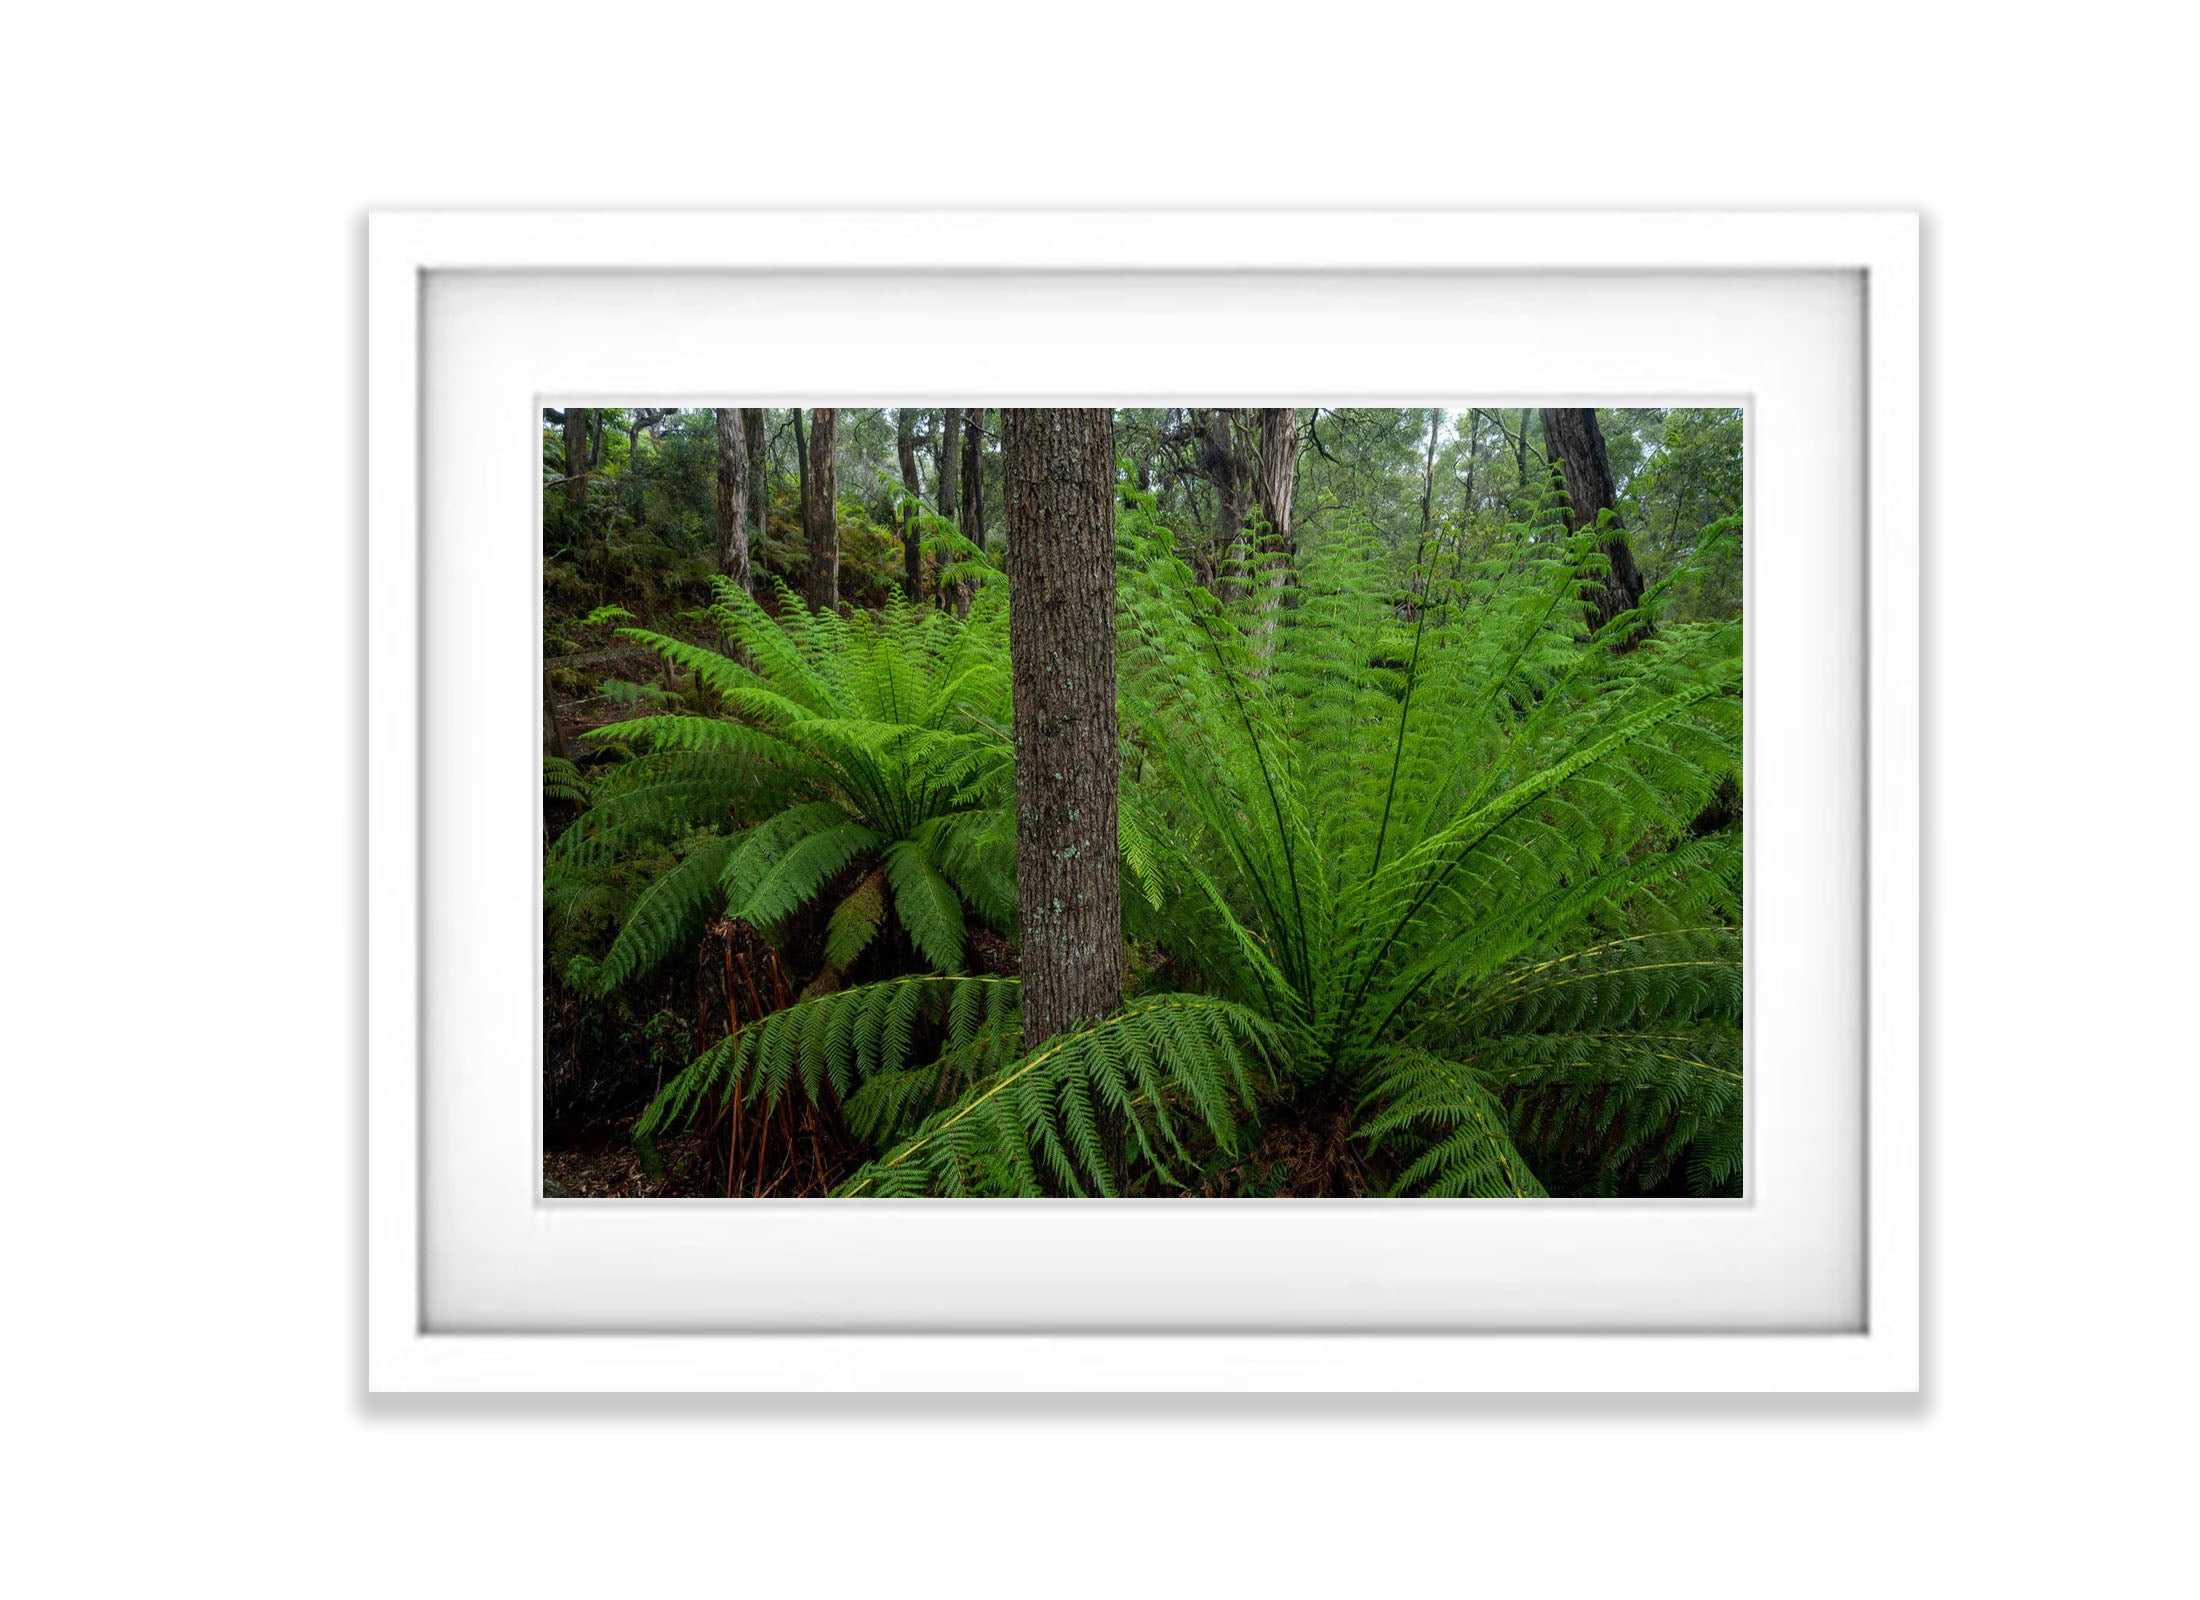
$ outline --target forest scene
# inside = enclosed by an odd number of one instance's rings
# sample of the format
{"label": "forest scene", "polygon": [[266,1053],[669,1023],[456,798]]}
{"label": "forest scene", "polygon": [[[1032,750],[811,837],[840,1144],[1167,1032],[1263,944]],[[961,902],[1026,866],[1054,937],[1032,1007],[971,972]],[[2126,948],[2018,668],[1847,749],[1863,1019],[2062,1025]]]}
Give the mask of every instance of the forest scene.
{"label": "forest scene", "polygon": [[583,1197],[1739,1197],[1743,1192],[1743,413],[1736,408],[546,408],[543,413],[543,1194]]}

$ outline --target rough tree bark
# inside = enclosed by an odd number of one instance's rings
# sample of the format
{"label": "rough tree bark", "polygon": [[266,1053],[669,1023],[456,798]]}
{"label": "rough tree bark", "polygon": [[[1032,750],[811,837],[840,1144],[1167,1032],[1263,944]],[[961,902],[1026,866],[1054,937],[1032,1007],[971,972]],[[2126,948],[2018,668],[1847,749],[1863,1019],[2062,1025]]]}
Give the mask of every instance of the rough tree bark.
{"label": "rough tree bark", "polygon": [[[915,410],[903,407],[897,413],[897,434],[896,439],[898,463],[905,492],[914,500],[921,492],[915,450]],[[913,525],[915,512],[905,511],[900,525],[904,549],[904,587],[906,596],[912,604],[922,603],[922,554],[919,533]]]}
{"label": "rough tree bark", "polygon": [[547,668],[544,673],[544,723],[545,753],[563,759],[569,757],[569,746],[562,719],[559,701]]}
{"label": "rough tree bark", "polygon": [[957,518],[959,462],[962,415],[961,410],[952,408],[942,412],[938,420],[934,441],[935,469],[935,504],[938,514],[951,522]]}
{"label": "rough tree bark", "polygon": [[[969,409],[964,417],[960,492],[961,530],[970,543],[983,550],[986,544],[983,474],[984,409]],[[958,586],[953,599],[956,615],[967,615],[973,592],[966,586]]]}
{"label": "rough tree bark", "polygon": [[1214,591],[1225,600],[1244,594],[1246,559],[1243,531],[1252,511],[1251,481],[1253,473],[1241,440],[1240,413],[1234,409],[1212,409],[1193,412],[1193,427],[1200,444],[1200,467],[1215,489],[1218,507],[1216,563],[1219,569]]}
{"label": "rough tree bark", "polygon": [[[962,428],[962,410],[950,407],[938,417],[934,440],[935,470],[935,509],[943,519],[958,526],[960,461],[960,444]],[[952,609],[955,603],[955,585],[943,580],[939,585],[937,598],[942,609]]]}
{"label": "rough tree bark", "polygon": [[959,503],[963,520],[961,526],[964,535],[972,544],[984,549],[986,542],[983,480],[984,409],[971,409],[966,412],[962,427],[963,441]]}
{"label": "rough tree bark", "polygon": [[564,412],[563,433],[563,453],[567,492],[576,507],[584,507],[587,499],[588,449],[590,426],[589,412],[583,408],[567,407]]}
{"label": "rough tree bark", "polygon": [[812,411],[804,489],[804,518],[808,541],[808,564],[804,598],[813,610],[831,610],[838,605],[837,498],[834,465],[837,412],[831,408],[816,408]]}
{"label": "rough tree bark", "polygon": [[1291,518],[1296,466],[1301,446],[1295,408],[1266,408],[1257,412],[1257,453],[1254,464],[1254,492],[1258,518],[1263,526],[1258,561],[1262,586],[1258,652],[1263,662],[1270,657],[1284,591],[1290,581],[1295,555]]}
{"label": "rough tree bark", "polygon": [[797,472],[797,513],[805,520],[805,533],[808,498],[808,465],[806,439],[801,408],[794,408],[790,412],[794,437]]}
{"label": "rough tree bark", "polygon": [[[768,505],[767,412],[761,408],[742,408],[742,416],[745,450],[749,465],[748,494],[748,525],[752,542],[765,536]],[[750,586],[754,593],[757,573],[752,559],[750,567]]]}
{"label": "rough tree bark", "polygon": [[721,407],[715,411],[717,458],[717,563],[720,571],[746,591],[751,583],[749,508],[752,464],[749,452],[745,409]]}
{"label": "rough tree bark", "polygon": [[1002,411],[1002,452],[1007,523],[1024,1042],[1027,1048],[1081,1022],[1106,1017],[1121,1003],[1122,955],[1117,834],[1118,754],[1114,644],[1113,413],[1105,409],[1010,409]]}
{"label": "rough tree bark", "polygon": [[[1572,531],[1595,530],[1604,511],[1617,512],[1617,495],[1602,435],[1593,410],[1586,408],[1545,408],[1540,411],[1547,449],[1563,475],[1569,501],[1568,521]],[[1591,625],[1598,630],[1640,603],[1644,587],[1624,531],[1615,522],[1602,547],[1610,563],[1610,575],[1592,593]],[[1626,643],[1638,642],[1648,631],[1642,630]]]}

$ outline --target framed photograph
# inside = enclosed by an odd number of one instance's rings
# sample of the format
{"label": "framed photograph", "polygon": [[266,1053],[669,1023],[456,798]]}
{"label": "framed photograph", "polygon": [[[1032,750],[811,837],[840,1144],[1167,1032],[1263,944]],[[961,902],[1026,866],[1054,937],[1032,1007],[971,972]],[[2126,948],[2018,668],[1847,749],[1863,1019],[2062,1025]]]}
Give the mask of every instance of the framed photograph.
{"label": "framed photograph", "polygon": [[1918,1386],[1917,225],[1910,214],[736,213],[378,214],[370,222],[369,1383],[374,1390],[1894,1391]]}

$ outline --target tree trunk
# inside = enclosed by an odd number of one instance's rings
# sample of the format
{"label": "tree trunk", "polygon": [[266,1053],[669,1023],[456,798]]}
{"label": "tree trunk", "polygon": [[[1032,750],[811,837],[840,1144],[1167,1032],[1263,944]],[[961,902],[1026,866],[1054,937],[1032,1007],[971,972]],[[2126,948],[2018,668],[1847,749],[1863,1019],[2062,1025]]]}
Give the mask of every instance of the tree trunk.
{"label": "tree trunk", "polygon": [[1218,502],[1216,559],[1219,570],[1215,587],[1217,595],[1226,600],[1245,593],[1246,554],[1243,531],[1251,513],[1251,469],[1240,442],[1239,411],[1232,409],[1194,411],[1194,429],[1200,443],[1200,469],[1214,486]]}
{"label": "tree trunk", "polygon": [[1122,951],[1117,813],[1118,752],[1114,622],[1113,413],[1105,409],[1009,409],[1001,412],[1013,692],[1019,913],[1021,933],[1024,1043],[1027,1049],[1072,1026],[1107,1016],[1121,1003]]}
{"label": "tree trunk", "polygon": [[1272,408],[1258,411],[1258,450],[1254,473],[1254,493],[1262,529],[1259,557],[1261,592],[1258,652],[1263,661],[1269,659],[1284,593],[1290,581],[1295,556],[1291,518],[1296,465],[1300,449],[1296,409]]}
{"label": "tree trunk", "polygon": [[[1591,627],[1599,630],[1640,603],[1644,587],[1625,533],[1617,521],[1617,496],[1602,435],[1593,410],[1586,408],[1545,408],[1540,413],[1547,448],[1563,474],[1569,500],[1568,521],[1572,531],[1596,530],[1606,510],[1615,513],[1602,547],[1611,564],[1609,576],[1592,591]],[[1644,633],[1639,631],[1627,644],[1637,643]]]}
{"label": "tree trunk", "polygon": [[[768,497],[767,412],[761,408],[742,408],[742,416],[745,450],[749,465],[748,494],[748,527],[752,543],[765,538]],[[750,563],[750,588],[755,591],[757,574],[753,558]]]}
{"label": "tree trunk", "polygon": [[971,409],[966,413],[963,424],[960,500],[963,532],[968,541],[982,550],[986,544],[983,479],[984,409]]}
{"label": "tree trunk", "polygon": [[576,508],[585,506],[587,495],[589,412],[579,407],[567,407],[564,412],[563,435],[563,450],[567,492]]}
{"label": "tree trunk", "polygon": [[1476,506],[1476,482],[1480,449],[1480,412],[1470,409],[1466,414],[1464,424],[1467,433],[1468,453],[1467,468],[1464,480],[1461,510],[1461,536],[1463,541],[1471,536]]}
{"label": "tree trunk", "polygon": [[[938,514],[949,523],[958,523],[962,411],[951,407],[941,413],[935,436],[935,503]],[[943,578],[939,585],[938,600],[942,609],[952,609],[955,602],[955,586]]]}
{"label": "tree trunk", "polygon": [[[915,410],[903,407],[897,414],[897,457],[904,489],[911,500],[919,497],[921,493],[915,450]],[[901,534],[903,542],[905,595],[912,604],[922,603],[922,560],[921,539],[914,523],[917,513],[912,509],[904,511],[901,520]]]}
{"label": "tree trunk", "polygon": [[801,408],[793,408],[790,412],[794,436],[798,483],[797,512],[806,518],[808,499],[808,469],[806,439]]}
{"label": "tree trunk", "polygon": [[959,463],[962,414],[958,408],[942,412],[935,440],[935,501],[938,514],[951,522],[957,520]]}
{"label": "tree trunk", "polygon": [[1420,513],[1419,534],[1414,559],[1407,578],[1407,596],[1396,605],[1393,612],[1400,622],[1418,622],[1422,602],[1427,592],[1435,562],[1430,548],[1433,522],[1434,463],[1444,410],[1432,407],[1424,457],[1424,489]]}
{"label": "tree trunk", "polygon": [[[982,550],[986,543],[983,477],[984,409],[970,409],[964,418],[960,492],[961,532],[970,543]],[[958,584],[954,598],[954,609],[958,615],[967,615],[972,597],[972,589]]]}
{"label": "tree trunk", "polygon": [[1441,425],[1444,414],[1442,408],[1432,408],[1424,462],[1424,492],[1421,516],[1421,534],[1424,544],[1433,529],[1433,471]]}
{"label": "tree trunk", "polygon": [[751,466],[745,410],[721,407],[715,411],[717,458],[717,562],[719,570],[746,592],[751,583],[749,510]]}
{"label": "tree trunk", "polygon": [[544,721],[545,753],[563,759],[569,757],[569,746],[561,715],[559,701],[548,670],[544,671]]}
{"label": "tree trunk", "polygon": [[808,563],[805,599],[813,610],[831,610],[838,605],[837,501],[834,462],[837,411],[831,408],[815,408],[812,412],[804,490],[804,517],[808,540]]}

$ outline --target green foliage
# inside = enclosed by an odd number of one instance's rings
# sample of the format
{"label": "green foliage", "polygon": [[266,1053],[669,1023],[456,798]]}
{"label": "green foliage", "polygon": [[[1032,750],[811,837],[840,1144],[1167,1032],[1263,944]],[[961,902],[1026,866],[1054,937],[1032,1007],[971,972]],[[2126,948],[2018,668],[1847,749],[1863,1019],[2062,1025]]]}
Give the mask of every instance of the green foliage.
{"label": "green foliage", "polygon": [[[1674,626],[1624,655],[1585,635],[1585,587],[1603,572],[1595,539],[1566,536],[1555,489],[1500,543],[1476,558],[1437,538],[1403,571],[1385,564],[1367,533],[1318,536],[1301,548],[1295,601],[1271,625],[1255,598],[1227,605],[1196,583],[1138,495],[1120,520],[1119,601],[1126,929],[1161,952],[1163,977],[1112,1017],[1023,1052],[1007,980],[901,979],[804,1002],[705,1055],[650,1108],[645,1138],[715,1095],[803,1095],[845,1107],[849,1126],[880,1151],[842,1189],[852,1195],[1149,1193],[1190,1188],[1246,1159],[1267,1130],[1347,1104],[1353,1159],[1389,1193],[1519,1198],[1545,1194],[1547,1171],[1573,1192],[1646,1192],[1679,1173],[1700,1193],[1739,1185],[1740,848],[1732,832],[1698,836],[1695,823],[1739,766],[1739,628]],[[860,949],[891,891],[900,920],[935,967],[948,972],[963,909],[935,856],[905,836],[836,911],[830,943]],[[824,810],[783,825],[819,850],[798,888],[859,847]]]}
{"label": "green foliage", "polygon": [[1236,1154],[1239,1116],[1255,1105],[1255,1081],[1277,1041],[1260,1016],[1213,997],[1171,993],[1132,1001],[1112,1018],[1059,1036],[983,1075],[972,1073],[961,1095],[845,1184],[842,1195],[888,1198],[924,1195],[1118,1195],[1133,1187],[1180,1187],[1206,1157]]}
{"label": "green foliage", "polygon": [[874,1130],[892,1129],[915,1101],[907,1080],[923,1040],[935,1088],[948,1060],[970,1069],[989,1062],[1016,1037],[1017,979],[911,975],[813,997],[761,1018],[703,1053],[662,1089],[634,1130],[638,1143],[690,1120],[709,1098],[735,1096],[772,1108],[797,1088],[810,1099],[853,1096],[862,1084],[894,1083],[856,1113],[859,1124]]}
{"label": "green foliage", "polygon": [[1171,1185],[1196,1168],[1202,1151],[1231,1151],[1278,1040],[1263,1019],[1225,1001],[1194,995],[1161,995],[1133,1002],[1113,1017],[1022,1051],[1019,982],[1012,978],[914,975],[804,1000],[719,1043],[666,1085],[636,1126],[635,1139],[646,1151],[666,1129],[685,1125],[714,1097],[774,1107],[789,1094],[844,1104],[849,1126],[884,1149],[840,1190],[846,1195],[1120,1193],[1125,1182]]}
{"label": "green foliage", "polygon": [[1740,1101],[1723,1073],[1739,1052],[1739,841],[1694,838],[1693,823],[1740,765],[1740,627],[1674,626],[1626,655],[1588,642],[1583,587],[1603,571],[1593,538],[1566,537],[1553,490],[1527,519],[1479,557],[1437,535],[1402,572],[1386,564],[1368,532],[1317,534],[1300,550],[1297,603],[1283,613],[1269,654],[1256,650],[1257,600],[1225,605],[1192,582],[1169,537],[1138,509],[1121,519],[1123,708],[1130,775],[1123,801],[1127,920],[1203,989],[1261,1015],[1290,1046],[1274,1116],[1338,1094],[1359,1107],[1358,1156],[1392,1193],[1487,1195],[1541,1193],[1536,1163],[1585,1130],[1610,1147],[1587,1178],[1597,1186],[1652,1188],[1684,1157],[1703,1184],[1734,1181]]}
{"label": "green foliage", "polygon": [[[939,515],[880,468],[875,499],[841,504],[841,532],[885,542],[862,559],[896,572],[901,529],[920,542],[941,606],[913,606],[881,587],[877,612],[811,615],[782,587],[776,614],[720,581],[706,613],[717,649],[660,626],[618,630],[665,664],[664,681],[621,688],[638,713],[585,735],[606,763],[545,767],[546,795],[586,808],[548,852],[552,919],[602,934],[566,970],[589,995],[619,993],[727,916],[804,947],[805,997],[740,1027],[667,1080],[633,1131],[642,1149],[717,1107],[786,1105],[860,1147],[837,1192],[856,1196],[1375,1192],[1445,1198],[1741,1192],[1742,1171],[1740,417],[1734,411],[1606,413],[1623,520],[1651,586],[1639,613],[1592,632],[1607,533],[1570,534],[1535,412],[1306,412],[1293,549],[1210,526],[1182,550],[1162,510],[1201,517],[1179,412],[1124,412],[1127,458],[1177,467],[1157,494],[1123,485],[1118,522],[1120,841],[1131,994],[1116,1014],[1025,1049],[1016,978],[969,972],[976,928],[1014,933],[1015,897],[1008,656],[999,546]],[[872,462],[891,442],[882,413],[844,413],[842,448]],[[1247,548],[1284,587],[1230,581]],[[794,562],[799,528],[766,529]]]}
{"label": "green foliage", "polygon": [[671,847],[676,859],[647,878],[605,954],[572,960],[567,977],[581,991],[599,996],[652,971],[720,915],[774,933],[864,862],[873,864],[836,901],[826,939],[827,960],[850,968],[890,924],[898,924],[924,959],[942,973],[961,966],[967,937],[966,907],[998,927],[1013,904],[1013,834],[1000,826],[1012,782],[1012,756],[1002,734],[1008,691],[1004,607],[984,596],[966,619],[892,600],[880,614],[811,614],[782,589],[778,617],[722,578],[707,616],[732,647],[724,653],[649,629],[621,628],[620,635],[669,662],[689,698],[713,710],[649,715],[596,728],[591,742],[632,753],[594,781],[591,807],[553,843],[545,864],[549,906],[554,916],[644,849]]}
{"label": "green foliage", "polygon": [[589,798],[589,785],[578,767],[568,758],[546,755],[543,760],[543,796],[546,801],[585,805]]}
{"label": "green foliage", "polygon": [[1634,546],[1640,566],[1653,579],[1679,572],[1665,610],[1674,620],[1718,620],[1738,615],[1742,605],[1743,558],[1740,537],[1722,537],[1707,547],[1713,529],[1741,515],[1743,508],[1743,414],[1737,409],[1678,409],[1614,413],[1621,425],[1605,427],[1607,441],[1615,446],[1613,466],[1633,510]]}

